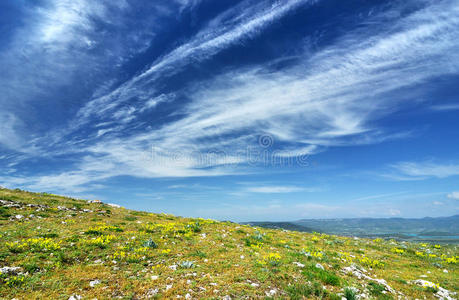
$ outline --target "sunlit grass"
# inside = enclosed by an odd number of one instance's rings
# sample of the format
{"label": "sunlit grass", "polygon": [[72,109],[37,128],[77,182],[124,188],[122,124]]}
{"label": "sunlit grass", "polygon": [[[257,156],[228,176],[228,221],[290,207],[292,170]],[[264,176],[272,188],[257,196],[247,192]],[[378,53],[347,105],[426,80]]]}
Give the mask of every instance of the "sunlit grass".
{"label": "sunlit grass", "polygon": [[[25,204],[20,208],[0,207],[1,238],[0,251],[0,266],[21,267],[19,272],[7,272],[0,274],[0,297],[5,298],[33,299],[42,297],[66,299],[74,293],[89,298],[145,298],[154,294],[158,297],[171,298],[188,294],[193,298],[221,299],[225,296],[257,298],[326,299],[356,299],[360,293],[378,299],[396,299],[400,294],[391,294],[381,283],[342,272],[343,268],[353,265],[372,278],[385,280],[389,286],[409,298],[430,298],[441,288],[458,291],[458,247],[451,245],[432,245],[425,243],[411,243],[382,240],[356,239],[316,233],[303,233],[261,228],[211,220],[176,217],[171,215],[140,212],[48,194],[40,194],[0,189],[0,198]],[[421,277],[432,283],[418,287],[410,282]],[[38,210],[28,205],[38,203],[48,207]],[[19,220],[9,220],[18,213],[24,217]],[[97,279],[100,283],[89,286]]]}

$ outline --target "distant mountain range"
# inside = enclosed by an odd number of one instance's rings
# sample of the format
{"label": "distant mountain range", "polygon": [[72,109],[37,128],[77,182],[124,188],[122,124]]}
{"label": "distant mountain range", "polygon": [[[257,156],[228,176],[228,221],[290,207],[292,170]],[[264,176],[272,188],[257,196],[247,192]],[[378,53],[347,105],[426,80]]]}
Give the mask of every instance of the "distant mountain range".
{"label": "distant mountain range", "polygon": [[332,219],[304,219],[296,221],[286,222],[248,222],[245,224],[267,228],[278,228],[306,232],[313,232],[313,231],[331,234],[340,235],[376,238],[374,237],[393,238],[401,240],[459,243],[459,215],[455,215],[448,217],[438,217],[434,218],[430,217],[420,218],[354,218]]}

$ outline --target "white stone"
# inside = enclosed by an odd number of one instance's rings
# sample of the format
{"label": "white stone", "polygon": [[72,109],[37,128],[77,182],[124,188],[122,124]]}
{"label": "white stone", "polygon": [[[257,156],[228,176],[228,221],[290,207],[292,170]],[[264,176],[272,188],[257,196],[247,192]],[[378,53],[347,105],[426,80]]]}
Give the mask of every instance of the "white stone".
{"label": "white stone", "polygon": [[97,279],[96,280],[90,281],[89,285],[91,286],[89,287],[94,287],[99,284],[101,283],[101,281]]}
{"label": "white stone", "polygon": [[68,300],[81,300],[82,298],[82,296],[78,295],[73,295],[69,297]]}
{"label": "white stone", "polygon": [[423,287],[427,287],[438,288],[438,291],[433,295],[436,297],[442,300],[452,300],[456,299],[456,292],[452,292],[441,287],[429,281],[419,279],[417,280],[411,281],[412,284],[415,284]]}
{"label": "white stone", "polygon": [[156,296],[158,294],[159,290],[157,288],[155,289],[150,289],[148,290],[146,295],[148,299],[149,298]]}
{"label": "white stone", "polygon": [[16,274],[23,270],[19,267],[10,267],[6,266],[1,268],[0,269],[0,273],[3,274],[7,274],[5,275],[12,274]]}
{"label": "white stone", "polygon": [[306,266],[304,264],[297,262],[293,262],[293,264],[301,268],[304,268]]}
{"label": "white stone", "polygon": [[319,269],[325,270],[324,269],[324,268],[321,264],[317,263],[316,263],[315,267]]}
{"label": "white stone", "polygon": [[386,290],[392,293],[396,293],[395,292],[387,283],[384,279],[379,279],[373,278],[365,274],[364,275],[365,270],[359,270],[355,265],[351,265],[351,266],[343,268],[342,272],[343,271],[345,273],[350,273],[357,277],[359,279],[364,279],[373,281],[378,283],[384,286]]}

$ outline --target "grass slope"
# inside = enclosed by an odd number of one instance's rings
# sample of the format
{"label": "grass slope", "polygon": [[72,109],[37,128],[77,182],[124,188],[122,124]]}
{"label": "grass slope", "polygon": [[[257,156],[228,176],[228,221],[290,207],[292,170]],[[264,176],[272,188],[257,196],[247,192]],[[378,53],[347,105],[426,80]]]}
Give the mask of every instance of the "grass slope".
{"label": "grass slope", "polygon": [[[358,296],[377,299],[407,298],[430,299],[459,289],[458,272],[458,248],[453,245],[435,245],[378,240],[358,239],[328,235],[259,228],[227,222],[177,217],[171,215],[142,212],[48,194],[33,193],[17,190],[0,189],[0,269],[0,298],[5,299],[71,299],[112,299],[176,298],[193,299],[237,299],[241,298],[294,299],[318,298],[327,299],[354,299]],[[417,284],[412,282],[419,278],[433,283]]]}

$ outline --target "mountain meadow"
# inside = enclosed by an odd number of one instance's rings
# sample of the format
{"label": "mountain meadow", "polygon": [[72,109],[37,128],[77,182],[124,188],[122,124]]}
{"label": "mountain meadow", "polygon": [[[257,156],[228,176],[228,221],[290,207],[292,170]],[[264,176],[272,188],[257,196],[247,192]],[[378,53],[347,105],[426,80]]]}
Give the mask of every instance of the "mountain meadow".
{"label": "mountain meadow", "polygon": [[36,193],[1,188],[0,193],[0,299],[146,299],[150,298],[215,299],[449,299],[456,299],[459,288],[458,245],[400,241],[379,238],[373,239],[255,227],[248,225],[197,218],[187,218],[166,214],[131,210],[96,200],[83,200],[44,193]]}

